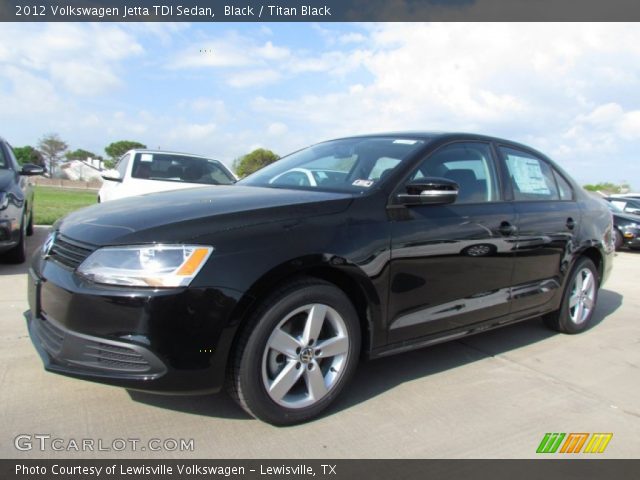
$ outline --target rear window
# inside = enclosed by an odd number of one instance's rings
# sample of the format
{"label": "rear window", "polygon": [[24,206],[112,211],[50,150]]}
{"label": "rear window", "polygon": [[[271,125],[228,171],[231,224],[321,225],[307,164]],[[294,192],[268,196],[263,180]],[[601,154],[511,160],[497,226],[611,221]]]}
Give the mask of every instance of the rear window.
{"label": "rear window", "polygon": [[525,201],[548,200],[559,200],[560,197],[554,176],[550,166],[544,161],[528,153],[510,148],[501,147],[500,150],[504,156],[507,167],[513,186],[515,200]]}
{"label": "rear window", "polygon": [[177,154],[155,153],[136,153],[132,169],[132,177],[138,179],[195,183],[214,185],[230,185],[236,181],[217,160],[197,157],[193,157]]}

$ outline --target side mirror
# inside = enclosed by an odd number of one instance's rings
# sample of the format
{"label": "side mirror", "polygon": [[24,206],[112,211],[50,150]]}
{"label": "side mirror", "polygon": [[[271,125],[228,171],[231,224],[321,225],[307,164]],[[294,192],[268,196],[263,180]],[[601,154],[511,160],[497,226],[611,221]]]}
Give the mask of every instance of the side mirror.
{"label": "side mirror", "polygon": [[459,187],[457,183],[449,179],[434,177],[428,177],[415,180],[406,185],[406,193],[400,193],[397,198],[402,204],[410,206],[413,205],[441,205],[453,203],[457,198]]}
{"label": "side mirror", "polygon": [[28,176],[43,175],[46,171],[44,167],[37,165],[29,163],[23,165],[21,171],[20,170],[20,175]]}
{"label": "side mirror", "polygon": [[121,183],[123,181],[118,171],[113,169],[112,169],[104,171],[101,175],[101,177],[105,180],[110,181],[117,182]]}

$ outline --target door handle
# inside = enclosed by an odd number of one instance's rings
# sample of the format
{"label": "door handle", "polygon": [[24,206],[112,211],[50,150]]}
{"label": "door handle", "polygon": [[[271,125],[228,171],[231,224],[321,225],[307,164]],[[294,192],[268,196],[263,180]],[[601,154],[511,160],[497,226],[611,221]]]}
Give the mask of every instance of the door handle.
{"label": "door handle", "polygon": [[569,217],[566,222],[566,226],[569,230],[573,230],[575,228],[576,224],[576,223],[572,217]]}
{"label": "door handle", "polygon": [[517,230],[516,226],[512,225],[511,223],[507,221],[502,221],[498,229],[499,232],[504,236],[509,236],[515,234]]}

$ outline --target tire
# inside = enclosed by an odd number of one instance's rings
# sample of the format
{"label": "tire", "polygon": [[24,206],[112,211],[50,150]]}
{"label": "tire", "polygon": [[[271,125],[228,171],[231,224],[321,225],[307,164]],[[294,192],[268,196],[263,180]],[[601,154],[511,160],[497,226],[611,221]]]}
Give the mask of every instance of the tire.
{"label": "tire", "polygon": [[33,207],[30,212],[29,219],[26,229],[26,235],[28,236],[32,236],[34,232],[34,225],[33,220],[34,216]]}
{"label": "tire", "polygon": [[545,323],[549,328],[563,333],[574,334],[582,332],[589,327],[596,306],[599,286],[597,269],[591,260],[582,256],[573,267],[564,291],[561,308],[543,317]]}
{"label": "tire", "polygon": [[26,231],[27,227],[26,222],[26,216],[23,212],[23,215],[20,227],[20,237],[17,245],[10,250],[5,253],[4,256],[5,260],[11,263],[18,264],[24,263],[26,259]]}
{"label": "tire", "polygon": [[359,320],[355,309],[345,294],[332,284],[316,279],[303,277],[276,290],[258,307],[241,332],[233,352],[227,377],[227,391],[245,411],[254,417],[274,425],[283,426],[305,422],[317,416],[331,404],[354,374],[359,358],[361,340]]}
{"label": "tire", "polygon": [[616,228],[614,228],[613,231],[614,242],[614,246],[616,251],[623,247],[624,242],[624,239],[622,233]]}

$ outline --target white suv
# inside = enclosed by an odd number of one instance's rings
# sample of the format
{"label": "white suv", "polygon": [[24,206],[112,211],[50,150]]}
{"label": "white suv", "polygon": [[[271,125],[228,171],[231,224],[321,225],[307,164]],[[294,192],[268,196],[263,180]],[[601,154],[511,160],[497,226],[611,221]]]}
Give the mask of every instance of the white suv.
{"label": "white suv", "polygon": [[188,188],[207,185],[230,185],[237,181],[236,177],[222,162],[204,157],[190,154],[160,151],[134,149],[129,151],[120,158],[114,169],[104,171],[102,175],[104,182],[98,194],[98,203],[148,193]]}

